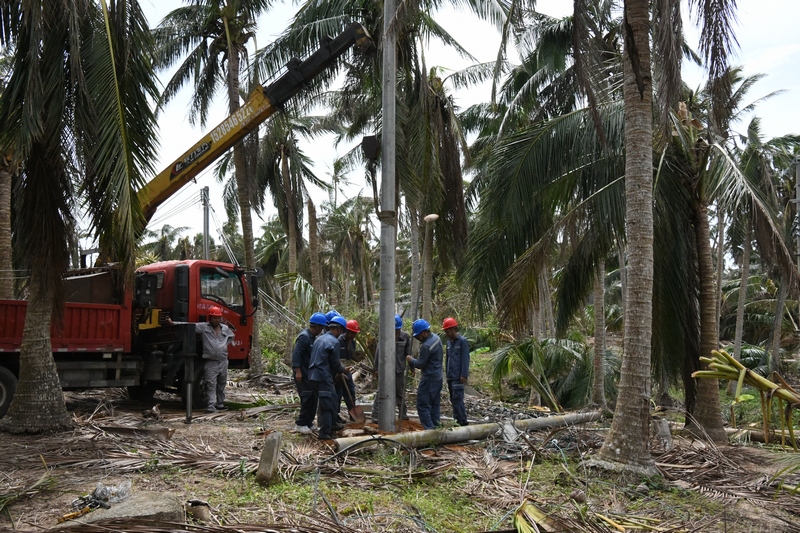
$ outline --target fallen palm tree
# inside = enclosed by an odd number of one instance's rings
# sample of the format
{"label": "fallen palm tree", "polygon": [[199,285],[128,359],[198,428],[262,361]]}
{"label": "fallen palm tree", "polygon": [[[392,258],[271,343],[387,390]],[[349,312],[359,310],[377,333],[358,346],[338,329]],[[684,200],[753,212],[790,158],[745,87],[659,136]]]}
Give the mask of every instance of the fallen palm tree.
{"label": "fallen palm tree", "polygon": [[[729,437],[735,441],[744,442],[770,443],[770,438],[779,437],[782,441],[788,441],[791,443],[790,437],[788,431],[775,431],[765,435],[763,431],[753,430],[742,428],[724,428]],[[795,444],[800,444],[796,438],[795,440]]]}
{"label": "fallen palm tree", "polygon": [[[497,433],[510,431],[514,433],[585,423],[601,419],[602,414],[599,410],[592,412],[553,416],[511,421],[503,423],[490,423],[443,429],[437,429],[396,434],[386,437],[390,440],[413,448],[417,447],[464,442],[470,440],[482,440]],[[365,444],[371,441],[380,441],[385,439],[381,436],[342,437],[334,440],[338,452],[357,444]]]}
{"label": "fallen palm tree", "polygon": [[[748,369],[724,350],[713,350],[711,358],[701,356],[700,360],[708,364],[709,369],[697,371],[691,375],[695,378],[706,378],[736,380],[737,384],[735,392],[734,402],[739,403],[744,382],[760,391],[761,401],[764,441],[769,443],[769,428],[771,420],[772,404],[774,399],[778,399],[778,409],[780,413],[781,433],[788,432],[790,442],[795,450],[799,449],[793,432],[792,419],[792,412],[800,403],[800,394],[784,381],[777,372],[773,372],[772,376],[779,384],[769,380]],[[786,402],[785,408],[781,402]]]}

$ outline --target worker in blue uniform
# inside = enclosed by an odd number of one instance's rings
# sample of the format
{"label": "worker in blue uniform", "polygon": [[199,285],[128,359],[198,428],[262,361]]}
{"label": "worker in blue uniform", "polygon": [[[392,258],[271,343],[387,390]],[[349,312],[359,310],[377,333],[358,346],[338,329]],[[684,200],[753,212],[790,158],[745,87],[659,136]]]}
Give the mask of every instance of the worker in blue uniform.
{"label": "worker in blue uniform", "polygon": [[310,358],[309,375],[310,382],[318,400],[319,411],[318,416],[319,433],[318,439],[327,440],[332,438],[333,419],[338,406],[336,402],[336,393],[333,380],[333,376],[340,373],[347,373],[340,360],[340,344],[338,338],[345,330],[346,320],[340,316],[335,316],[327,326],[327,332],[315,340]]}
{"label": "worker in blue uniform", "polygon": [[317,403],[309,378],[309,368],[312,349],[315,338],[320,335],[327,324],[327,320],[324,314],[317,312],[310,317],[308,328],[304,329],[297,337],[292,354],[292,365],[297,391],[301,402],[300,412],[296,421],[295,430],[304,434],[308,434],[312,432],[313,421],[316,415]]}
{"label": "worker in blue uniform", "polygon": [[[333,318],[337,316],[342,316],[336,310],[330,309],[325,315],[327,322],[327,323],[331,323]],[[327,327],[326,326],[325,331],[327,331]]]}
{"label": "worker in blue uniform", "polygon": [[470,355],[469,344],[466,338],[458,333],[458,323],[453,317],[447,317],[443,322],[443,329],[447,338],[446,363],[446,377],[450,399],[453,409],[453,417],[461,427],[468,425],[466,409],[464,403],[464,396],[465,388],[469,374]]}
{"label": "worker in blue uniform", "polygon": [[442,372],[443,348],[440,338],[430,331],[430,325],[425,319],[418,319],[412,325],[412,334],[421,344],[418,358],[414,358],[410,355],[405,358],[413,368],[421,369],[421,379],[418,387],[416,404],[420,422],[425,429],[433,429],[440,424],[440,398],[443,381]]}
{"label": "worker in blue uniform", "polygon": [[[355,340],[356,336],[360,333],[360,326],[356,320],[347,320],[345,332],[339,336],[340,348],[340,359],[343,365],[348,364],[352,366],[344,366],[349,372],[355,362],[355,351],[356,347]],[[351,373],[335,375],[335,384],[337,395],[337,407],[340,407],[343,398],[347,407],[348,411],[352,411],[356,406],[355,402],[356,394],[355,384]],[[347,422],[340,415],[338,410],[334,422],[334,428],[339,424],[343,425]]]}
{"label": "worker in blue uniform", "polygon": [[[400,418],[404,420],[408,420],[405,398],[405,375],[407,364],[406,357],[412,353],[412,340],[410,335],[402,330],[403,326],[403,319],[399,315],[395,315],[395,352],[394,356],[395,376],[395,389],[396,405],[400,414]],[[372,421],[377,422],[381,401],[376,393],[372,408]],[[374,374],[379,377],[380,359],[380,351],[378,347],[375,353]]]}

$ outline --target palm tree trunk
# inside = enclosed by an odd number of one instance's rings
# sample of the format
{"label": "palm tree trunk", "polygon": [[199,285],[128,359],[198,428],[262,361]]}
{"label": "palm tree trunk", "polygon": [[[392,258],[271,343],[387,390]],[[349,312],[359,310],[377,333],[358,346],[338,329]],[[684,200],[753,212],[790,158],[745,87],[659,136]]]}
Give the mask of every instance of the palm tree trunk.
{"label": "palm tree trunk", "polygon": [[[721,334],[720,329],[721,310],[722,300],[722,284],[724,272],[724,266],[725,244],[724,237],[725,233],[724,218],[724,212],[718,202],[717,213],[717,265],[716,288],[716,312],[718,323],[718,335]],[[718,344],[719,346],[719,337]]]}
{"label": "palm tree trunk", "polygon": [[[369,253],[368,248],[365,252],[365,256],[368,260],[364,261],[363,271],[364,275],[365,293],[366,297],[365,304],[368,305],[372,302],[374,287],[370,268]],[[365,240],[365,247],[369,245]]]}
{"label": "palm tree trunk", "polygon": [[309,226],[309,256],[311,265],[311,282],[314,289],[321,294],[325,294],[325,289],[322,284],[321,279],[321,274],[319,256],[319,235],[318,224],[315,206],[311,198],[307,198],[307,203]]}
{"label": "palm tree trunk", "polygon": [[424,252],[423,263],[424,261],[424,270],[422,294],[422,313],[421,317],[427,320],[431,321],[432,297],[433,255],[433,232],[431,226],[432,222],[426,222],[426,241],[423,248]]}
{"label": "palm tree trunk", "polygon": [[[698,260],[700,322],[700,356],[710,357],[712,351],[717,348],[717,328],[718,320],[716,314],[715,296],[716,296],[707,210],[704,202],[700,200],[695,203],[694,209],[695,243]],[[687,429],[695,431],[701,428],[704,433],[716,443],[727,443],[727,438],[722,422],[718,379],[699,379],[697,385],[697,397],[692,419],[688,419]],[[700,362],[700,369],[707,370],[707,364]]]}
{"label": "palm tree trunk", "polygon": [[624,121],[626,158],[625,165],[626,219],[630,268],[629,272],[625,322],[625,351],[622,358],[621,375],[615,413],[609,433],[598,454],[600,460],[648,475],[657,474],[653,460],[648,451],[652,320],[653,272],[653,208],[652,193],[653,179],[652,156],[652,84],[649,36],[649,2],[645,0],[625,0],[623,26],[625,34],[623,58],[624,76],[623,88],[625,117]]}
{"label": "palm tree trunk", "polygon": [[[296,229],[297,219],[293,189],[291,182],[289,170],[288,156],[285,151],[285,145],[281,147],[281,172],[287,211],[288,263],[288,272],[291,274],[297,274],[297,253],[298,237]],[[297,333],[295,324],[290,320],[287,325],[285,355],[285,360],[290,361],[294,337]],[[289,291],[287,305],[289,317],[294,317],[296,306],[292,291]]]}
{"label": "palm tree trunk", "polygon": [[623,316],[626,308],[627,286],[627,273],[625,248],[622,242],[618,241],[617,248],[619,267],[620,274],[621,294],[621,305]]}
{"label": "palm tree trunk", "polygon": [[[233,153],[234,168],[237,187],[237,196],[241,217],[244,252],[245,268],[252,270],[256,268],[250,194],[251,184],[247,162],[246,149],[240,141],[234,146]],[[229,41],[228,46],[228,86],[229,114],[235,113],[240,108],[239,87],[239,75],[240,57],[238,47],[233,43]],[[253,337],[251,351],[249,355],[250,373],[254,375],[261,375],[264,371],[263,360],[261,354],[257,322],[253,328]]]}
{"label": "palm tree trunk", "polygon": [[547,329],[547,335],[552,338],[556,337],[554,316],[552,299],[551,294],[551,289],[549,283],[549,273],[547,265],[543,267],[540,273],[540,280],[541,296],[544,319]]}
{"label": "palm tree trunk", "polygon": [[367,286],[367,280],[368,270],[366,266],[362,260],[361,275],[361,289],[363,296],[363,305],[366,309],[369,303],[369,298]]}
{"label": "palm tree trunk", "polygon": [[6,157],[0,154],[0,299],[14,299],[14,288],[12,255],[11,228],[11,195],[12,173],[9,162]]}
{"label": "palm tree trunk", "polygon": [[[741,361],[741,355],[743,338],[744,320],[744,316],[747,298],[747,291],[749,284],[749,276],[751,249],[752,233],[752,225],[749,219],[744,221],[746,225],[746,233],[742,244],[743,248],[742,267],[735,331],[734,348],[734,357],[737,361]],[[727,393],[732,396],[735,392],[735,382],[729,381],[727,389]]]}
{"label": "palm tree trunk", "polygon": [[772,336],[771,356],[772,364],[772,368],[775,372],[780,370],[780,352],[782,333],[782,328],[783,318],[788,291],[788,280],[785,279],[785,276],[781,276],[777,297]]}
{"label": "palm tree trunk", "polygon": [[346,260],[345,267],[343,273],[343,277],[342,284],[344,289],[343,294],[343,300],[342,304],[346,306],[350,304],[350,287],[351,283],[350,276],[350,262]]}
{"label": "palm tree trunk", "polygon": [[30,283],[30,291],[31,297],[28,304],[20,354],[20,368],[19,379],[13,400],[1,424],[4,429],[13,432],[28,432],[35,433],[65,429],[71,427],[71,417],[67,411],[53,356],[50,337],[54,295],[46,282],[31,276]]}
{"label": "palm tree trunk", "polygon": [[604,366],[605,344],[605,318],[604,311],[605,307],[604,294],[605,266],[604,261],[601,261],[598,268],[594,290],[594,336],[595,342],[594,349],[593,374],[592,403],[602,407],[606,407],[606,401],[604,391]]}
{"label": "palm tree trunk", "polygon": [[546,313],[543,307],[543,299],[541,295],[541,286],[540,284],[539,289],[540,296],[539,297],[539,303],[537,309],[538,316],[539,322],[538,326],[541,333],[541,338],[546,338],[548,334],[547,329]]}
{"label": "palm tree trunk", "polygon": [[419,309],[418,305],[420,300],[420,277],[419,222],[418,215],[415,209],[409,207],[411,250],[411,291],[410,300],[411,313],[410,315],[412,319],[418,318]]}

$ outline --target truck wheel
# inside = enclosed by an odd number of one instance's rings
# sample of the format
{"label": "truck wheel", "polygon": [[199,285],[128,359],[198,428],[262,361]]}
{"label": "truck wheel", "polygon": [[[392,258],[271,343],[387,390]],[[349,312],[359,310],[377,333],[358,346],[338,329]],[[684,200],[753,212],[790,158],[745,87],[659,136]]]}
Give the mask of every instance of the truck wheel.
{"label": "truck wheel", "polygon": [[2,418],[6,413],[9,407],[17,386],[17,378],[11,371],[4,367],[0,367],[0,418]]}
{"label": "truck wheel", "polygon": [[127,388],[128,396],[133,400],[144,402],[148,402],[154,399],[154,395],[160,388],[156,385],[147,383],[143,385],[135,386],[128,386]]}
{"label": "truck wheel", "polygon": [[[192,406],[194,409],[198,409],[206,407],[206,383],[204,379],[204,369],[202,363],[197,365],[194,371],[194,385],[192,391]],[[183,382],[181,389],[181,396],[183,404],[185,405],[186,399],[186,384]]]}

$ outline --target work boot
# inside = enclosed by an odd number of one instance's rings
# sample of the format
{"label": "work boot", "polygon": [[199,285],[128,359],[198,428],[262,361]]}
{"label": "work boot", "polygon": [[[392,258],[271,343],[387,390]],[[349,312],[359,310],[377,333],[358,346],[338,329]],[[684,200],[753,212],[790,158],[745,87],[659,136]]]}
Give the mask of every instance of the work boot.
{"label": "work boot", "polygon": [[221,411],[228,410],[228,408],[223,404],[217,404],[215,407],[216,409]]}
{"label": "work boot", "polygon": [[312,432],[311,428],[307,426],[305,426],[295,425],[295,431],[296,431],[302,434],[311,434]]}
{"label": "work boot", "polygon": [[206,409],[207,414],[208,413],[216,413],[217,411],[217,409],[215,407],[211,406]]}
{"label": "work boot", "polygon": [[340,431],[344,429],[345,427],[346,426],[342,423],[337,421],[332,425],[332,430],[335,431]]}

